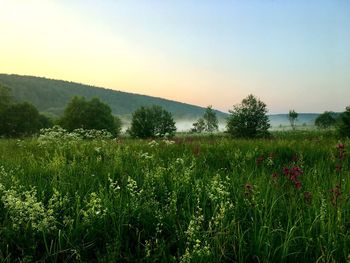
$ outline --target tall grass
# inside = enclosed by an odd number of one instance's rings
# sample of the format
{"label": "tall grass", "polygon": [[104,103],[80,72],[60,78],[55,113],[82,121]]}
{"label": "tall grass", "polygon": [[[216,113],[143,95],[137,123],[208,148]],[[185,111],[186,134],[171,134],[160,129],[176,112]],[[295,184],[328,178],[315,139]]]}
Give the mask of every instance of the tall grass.
{"label": "tall grass", "polygon": [[[180,137],[171,142],[167,141],[107,140],[57,140],[45,142],[36,139],[18,140],[0,140],[0,260],[7,262],[43,261],[58,262],[85,261],[112,262],[268,262],[347,262],[350,252],[349,155],[339,158],[339,141],[332,135],[318,134],[293,134],[289,136],[281,133],[268,140],[238,140],[213,136],[193,138]],[[301,185],[297,185],[285,171],[296,167],[301,170],[297,178]],[[342,142],[346,147],[350,145],[348,140]]]}

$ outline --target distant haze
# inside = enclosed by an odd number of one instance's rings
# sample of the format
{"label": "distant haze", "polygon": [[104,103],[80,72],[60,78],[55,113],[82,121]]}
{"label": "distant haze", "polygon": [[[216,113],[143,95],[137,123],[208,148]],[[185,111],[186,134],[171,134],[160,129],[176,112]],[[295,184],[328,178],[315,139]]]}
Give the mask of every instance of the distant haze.
{"label": "distant haze", "polygon": [[[278,114],[276,115],[269,115],[270,125],[271,125],[271,129],[278,129],[282,127],[283,128],[287,128],[287,129],[291,128],[288,116],[288,114]],[[296,123],[297,126],[307,125],[308,126],[313,126],[315,120],[319,114],[315,113],[313,114],[309,114],[299,113]],[[193,123],[197,120],[184,120],[178,119],[180,120],[176,120],[176,126],[179,132],[180,131],[188,131],[193,127]],[[226,129],[226,120],[224,119],[220,119],[219,122],[219,131],[225,131]]]}
{"label": "distant haze", "polygon": [[167,1],[153,0],[106,0],[46,1],[0,0],[0,58],[0,73],[41,76],[84,83],[129,92],[165,98],[205,107],[209,105],[226,112],[249,94],[254,94],[268,105],[269,113],[285,113],[292,109],[301,112],[343,111],[350,101],[350,1],[342,0],[232,0],[204,1],[186,0]]}

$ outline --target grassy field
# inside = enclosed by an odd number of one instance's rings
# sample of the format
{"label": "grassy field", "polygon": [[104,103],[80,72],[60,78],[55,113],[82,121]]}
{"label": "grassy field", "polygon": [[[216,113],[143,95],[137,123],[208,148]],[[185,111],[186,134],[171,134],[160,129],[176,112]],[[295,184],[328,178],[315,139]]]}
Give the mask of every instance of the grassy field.
{"label": "grassy field", "polygon": [[274,138],[266,140],[239,140],[218,136],[190,137],[182,136],[170,141],[141,141],[128,139],[110,140],[81,140],[70,138],[11,140],[0,140],[0,261],[11,262],[47,261],[52,262],[92,261],[105,262],[341,262],[350,261],[350,224],[349,175],[350,160],[347,150],[350,140],[339,141],[333,133],[303,132],[275,132]]}

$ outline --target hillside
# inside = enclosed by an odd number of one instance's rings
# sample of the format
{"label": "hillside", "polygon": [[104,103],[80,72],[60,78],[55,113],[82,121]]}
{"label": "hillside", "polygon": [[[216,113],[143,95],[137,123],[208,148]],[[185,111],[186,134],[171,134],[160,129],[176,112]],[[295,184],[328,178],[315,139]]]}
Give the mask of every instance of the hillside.
{"label": "hillside", "polygon": [[[126,118],[130,117],[132,112],[134,112],[138,107],[156,104],[161,106],[172,113],[176,120],[186,119],[191,120],[198,119],[204,112],[204,108],[197,106],[183,103],[150,96],[135,94],[98,87],[91,86],[72,82],[29,76],[12,75],[4,74],[0,74],[0,84],[9,87],[15,100],[19,101],[26,101],[30,102],[38,108],[42,112],[55,116],[59,116],[63,113],[64,109],[71,98],[77,95],[85,97],[89,99],[97,97],[110,106],[112,110],[113,114],[122,116]],[[222,119],[227,115],[217,110],[218,117]]]}
{"label": "hillside", "polygon": [[[125,125],[129,122],[131,115],[138,107],[156,104],[163,107],[172,113],[176,121],[179,130],[187,130],[191,128],[193,122],[203,114],[205,109],[202,107],[155,97],[130,93],[65,81],[29,76],[0,74],[0,84],[9,87],[15,100],[19,101],[28,101],[35,105],[41,112],[57,117],[61,115],[70,99],[74,96],[83,96],[89,99],[97,97],[106,103],[111,107],[113,114],[121,116],[125,121]],[[269,116],[270,122],[272,127],[289,126],[288,114],[274,114]],[[299,113],[297,125],[307,124],[312,125],[319,113]],[[228,115],[224,112],[216,111],[220,121],[220,130],[225,130],[225,119]]]}

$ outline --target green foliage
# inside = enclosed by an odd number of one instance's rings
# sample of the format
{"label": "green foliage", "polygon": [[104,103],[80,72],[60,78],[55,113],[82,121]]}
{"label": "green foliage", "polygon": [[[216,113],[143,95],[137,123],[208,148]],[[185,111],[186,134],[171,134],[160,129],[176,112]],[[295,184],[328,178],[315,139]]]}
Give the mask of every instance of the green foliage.
{"label": "green foliage", "polygon": [[78,128],[85,128],[85,126],[87,126],[88,119],[86,114],[88,103],[85,99],[84,97],[78,97],[76,96],[69,102],[64,112],[64,114],[60,121],[61,126],[70,131],[75,129]]}
{"label": "green foliage", "polygon": [[53,126],[54,124],[53,120],[49,117],[43,114],[39,114],[39,121],[41,130],[43,128],[49,128]]}
{"label": "green foliage", "polygon": [[296,126],[296,122],[298,118],[298,114],[299,113],[295,112],[295,110],[290,110],[288,116],[288,118],[290,122],[292,129],[295,130]]}
{"label": "green foliage", "polygon": [[[70,131],[80,128],[87,129],[106,130],[110,132],[114,135],[118,135],[120,131],[120,122],[116,123],[115,118],[111,113],[110,107],[99,100],[100,99],[94,98],[89,101],[82,97],[74,97],[67,106],[65,110],[64,114],[60,122],[62,127]],[[117,124],[119,125],[117,128]]]}
{"label": "green foliage", "polygon": [[216,114],[216,113],[212,108],[212,106],[208,106],[203,116],[204,117],[199,118],[197,122],[193,123],[193,127],[190,131],[200,133],[203,132],[203,131],[210,132],[218,131],[218,120]]}
{"label": "green foliage", "polygon": [[238,137],[255,138],[260,137],[264,137],[269,136],[268,130],[270,127],[269,120],[267,114],[266,104],[261,101],[252,95],[250,95],[241,101],[242,103],[233,107],[233,110],[230,110],[230,115],[227,120],[227,132],[233,136]]}
{"label": "green foliage", "polygon": [[[132,113],[141,106],[159,105],[168,111],[172,113],[174,118],[179,119],[195,119],[202,115],[204,109],[201,107],[149,96],[135,94],[102,88],[65,81],[55,80],[44,78],[25,76],[0,74],[0,84],[7,86],[12,90],[12,95],[17,102],[26,101],[30,102],[37,107],[40,112],[50,113],[56,117],[62,116],[65,108],[74,96],[81,96],[89,100],[96,97],[110,106],[113,114],[130,118]],[[216,111],[220,118],[226,117],[226,114]]]}
{"label": "green foliage", "polygon": [[68,132],[55,127],[42,134],[38,139],[14,140],[0,140],[0,262],[301,262],[347,262],[350,254],[349,203],[349,178],[350,156],[347,150],[350,140],[346,138],[338,145],[338,138],[329,131],[317,130],[307,133],[293,131],[276,133],[273,143],[269,140],[250,140],[213,136],[202,136],[175,138],[173,142],[166,140],[143,141],[127,139],[111,140],[107,138],[101,139],[83,140]]}
{"label": "green foliage", "polygon": [[13,102],[13,98],[12,100],[10,89],[0,84],[0,113]]}
{"label": "green foliage", "polygon": [[193,129],[192,127],[191,132],[201,133],[205,131],[206,127],[206,126],[205,122],[203,118],[200,118],[196,121],[198,122],[193,123]]}
{"label": "green foliage", "polygon": [[123,123],[120,117],[116,116],[114,116],[114,124],[115,128],[114,129],[116,130],[116,134],[119,135],[122,129]]}
{"label": "green foliage", "polygon": [[112,139],[113,135],[109,132],[105,130],[97,130],[93,129],[85,130],[81,128],[73,130],[74,131],[69,132],[61,127],[57,125],[50,128],[41,129],[39,135],[38,140],[40,144],[44,144],[51,143],[51,144],[64,142],[69,144],[73,142],[84,140],[103,140]]}
{"label": "green foliage", "polygon": [[318,116],[315,120],[315,125],[319,128],[326,129],[331,127],[335,125],[336,123],[335,114],[332,112],[326,111]]}
{"label": "green foliage", "polygon": [[154,105],[150,107],[141,107],[133,113],[131,126],[129,132],[132,137],[139,138],[149,138],[162,137],[166,136],[167,137],[173,137],[176,130],[175,123],[171,114],[171,113],[163,109],[162,107]]}
{"label": "green foliage", "polygon": [[345,111],[340,116],[339,132],[340,135],[344,137],[350,137],[350,106],[348,106]]}
{"label": "green foliage", "polygon": [[218,120],[215,112],[212,108],[212,106],[208,106],[206,109],[205,114],[204,112],[203,118],[205,122],[206,125],[205,130],[208,132],[213,132],[218,130]]}
{"label": "green foliage", "polygon": [[5,108],[0,115],[0,134],[7,137],[27,136],[38,132],[41,127],[41,124],[39,118],[39,113],[37,109],[32,105],[26,102],[24,103],[12,104]]}

